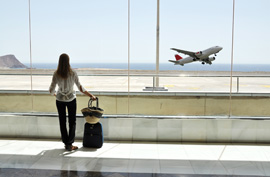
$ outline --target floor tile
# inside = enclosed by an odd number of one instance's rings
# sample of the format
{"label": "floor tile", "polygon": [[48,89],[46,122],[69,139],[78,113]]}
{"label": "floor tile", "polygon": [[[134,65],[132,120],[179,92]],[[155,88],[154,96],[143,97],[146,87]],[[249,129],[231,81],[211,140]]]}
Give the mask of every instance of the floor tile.
{"label": "floor tile", "polygon": [[150,142],[139,142],[111,141],[105,142],[102,148],[84,148],[81,141],[77,141],[73,144],[80,148],[75,151],[66,151],[63,144],[60,140],[22,139],[0,139],[0,176],[18,176],[19,173],[24,173],[20,176],[48,176],[103,176],[146,177],[150,176],[163,177],[173,177],[184,176],[188,177],[209,176],[213,177],[220,176],[270,176],[270,147],[267,145],[252,145],[212,144],[182,143]]}

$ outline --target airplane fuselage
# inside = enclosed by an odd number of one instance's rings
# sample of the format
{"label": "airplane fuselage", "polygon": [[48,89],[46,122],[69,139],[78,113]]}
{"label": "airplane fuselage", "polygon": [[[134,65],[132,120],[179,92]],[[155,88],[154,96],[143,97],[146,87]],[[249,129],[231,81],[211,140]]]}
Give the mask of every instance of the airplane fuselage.
{"label": "airplane fuselage", "polygon": [[212,64],[212,60],[213,62],[215,59],[215,57],[209,57],[209,56],[214,54],[215,56],[221,49],[222,51],[222,47],[216,46],[209,48],[205,50],[196,52],[191,52],[178,49],[173,49],[175,48],[171,49],[174,50],[180,53],[183,53],[190,56],[179,60],[174,61],[172,60],[168,60],[176,65],[182,65],[196,61],[200,61],[203,64],[207,63],[208,64]]}
{"label": "airplane fuselage", "polygon": [[202,60],[203,59],[205,59],[209,57],[210,55],[218,53],[221,49],[222,51],[222,48],[217,46],[213,47],[207,49],[200,52],[198,52],[195,54],[198,58]]}

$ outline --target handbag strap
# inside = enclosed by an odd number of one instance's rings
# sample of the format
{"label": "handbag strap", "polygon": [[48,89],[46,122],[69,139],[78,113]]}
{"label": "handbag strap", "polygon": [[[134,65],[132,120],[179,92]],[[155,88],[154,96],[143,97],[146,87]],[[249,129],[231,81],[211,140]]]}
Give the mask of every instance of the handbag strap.
{"label": "handbag strap", "polygon": [[[92,107],[92,102],[95,101],[91,98],[90,98],[88,103],[88,107]],[[97,96],[96,98],[96,107],[98,108],[99,107],[98,98]]]}

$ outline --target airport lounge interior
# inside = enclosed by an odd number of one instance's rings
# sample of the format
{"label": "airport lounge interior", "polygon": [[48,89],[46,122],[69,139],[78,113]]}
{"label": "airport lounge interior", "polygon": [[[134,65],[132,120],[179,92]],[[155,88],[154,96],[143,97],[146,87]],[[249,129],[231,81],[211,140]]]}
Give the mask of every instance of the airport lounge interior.
{"label": "airport lounge interior", "polygon": [[109,0],[92,1],[52,0],[41,1],[27,0],[0,0],[0,160],[0,177],[167,177],[245,177],[270,176],[270,54],[270,20],[270,0]]}

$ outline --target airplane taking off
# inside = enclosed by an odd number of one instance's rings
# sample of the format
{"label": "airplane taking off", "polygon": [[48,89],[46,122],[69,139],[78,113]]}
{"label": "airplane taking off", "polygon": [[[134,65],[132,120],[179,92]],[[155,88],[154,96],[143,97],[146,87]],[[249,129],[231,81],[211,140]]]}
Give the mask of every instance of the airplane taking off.
{"label": "airplane taking off", "polygon": [[208,57],[213,54],[216,56],[216,52],[217,53],[224,48],[221,47],[219,46],[216,46],[209,48],[205,50],[196,52],[192,52],[179,49],[173,48],[170,49],[173,50],[174,50],[178,52],[178,53],[182,53],[186,55],[189,55],[189,57],[183,58],[180,55],[176,54],[175,57],[176,60],[167,60],[171,62],[172,62],[176,65],[180,65],[184,66],[184,64],[190,63],[195,61],[199,61],[203,64],[207,63],[207,64],[211,65],[213,63],[211,62],[215,60],[215,57]]}

